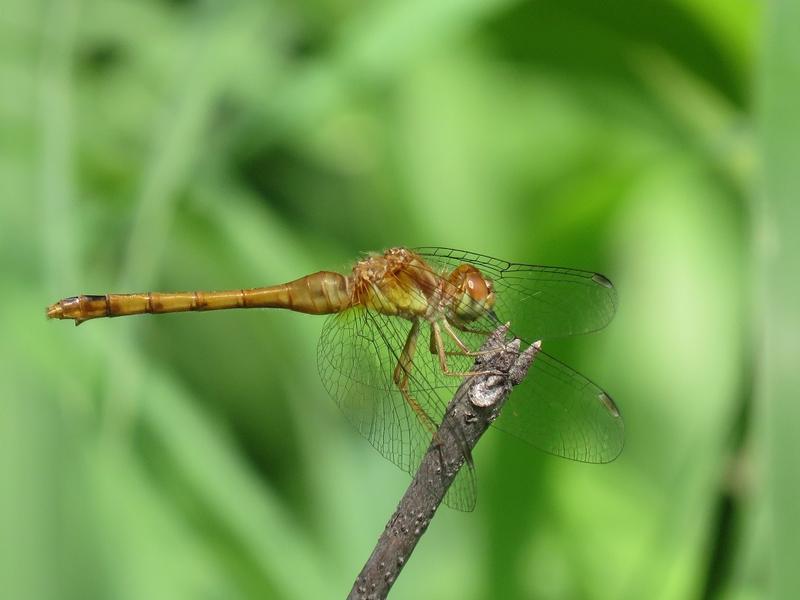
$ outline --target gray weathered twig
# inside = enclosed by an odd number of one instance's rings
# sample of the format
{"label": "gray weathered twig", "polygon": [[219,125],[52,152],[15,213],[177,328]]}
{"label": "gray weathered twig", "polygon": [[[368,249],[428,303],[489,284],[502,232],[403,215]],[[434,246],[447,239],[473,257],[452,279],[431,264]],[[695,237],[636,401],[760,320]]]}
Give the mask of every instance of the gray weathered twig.
{"label": "gray weathered twig", "polygon": [[508,325],[500,326],[486,341],[480,350],[497,350],[493,353],[477,356],[474,371],[489,371],[494,374],[474,376],[464,381],[449,404],[444,418],[411,483],[380,537],[376,546],[356,580],[348,599],[375,600],[385,598],[443,499],[465,457],[488,427],[497,417],[512,387],[522,381],[540,346],[538,342],[520,354],[520,340],[506,341]]}

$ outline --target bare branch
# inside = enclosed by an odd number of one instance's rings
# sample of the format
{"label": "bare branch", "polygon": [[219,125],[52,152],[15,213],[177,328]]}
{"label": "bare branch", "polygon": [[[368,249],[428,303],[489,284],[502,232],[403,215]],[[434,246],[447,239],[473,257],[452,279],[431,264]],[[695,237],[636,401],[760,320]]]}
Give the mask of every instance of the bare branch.
{"label": "bare branch", "polygon": [[541,344],[537,342],[520,354],[520,340],[506,341],[509,325],[503,325],[488,337],[481,350],[496,350],[496,352],[478,355],[473,370],[493,373],[469,378],[463,382],[448,406],[446,414],[411,483],[380,537],[376,546],[356,580],[348,598],[352,600],[378,600],[386,597],[390,589],[437,510],[465,459],[487,428],[498,416],[513,386],[522,381]]}

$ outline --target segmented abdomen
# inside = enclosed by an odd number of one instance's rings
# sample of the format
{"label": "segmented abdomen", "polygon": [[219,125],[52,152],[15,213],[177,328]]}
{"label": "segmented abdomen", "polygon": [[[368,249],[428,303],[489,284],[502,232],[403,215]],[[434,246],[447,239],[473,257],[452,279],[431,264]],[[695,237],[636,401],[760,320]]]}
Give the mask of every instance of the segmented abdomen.
{"label": "segmented abdomen", "polygon": [[278,286],[222,291],[201,291],[166,293],[156,292],[128,294],[82,295],[63,299],[47,308],[47,316],[51,318],[72,319],[77,323],[96,318],[152,313],[217,310],[237,308],[280,308],[311,314],[328,314],[342,311],[351,305],[349,279],[341,274],[323,271]]}

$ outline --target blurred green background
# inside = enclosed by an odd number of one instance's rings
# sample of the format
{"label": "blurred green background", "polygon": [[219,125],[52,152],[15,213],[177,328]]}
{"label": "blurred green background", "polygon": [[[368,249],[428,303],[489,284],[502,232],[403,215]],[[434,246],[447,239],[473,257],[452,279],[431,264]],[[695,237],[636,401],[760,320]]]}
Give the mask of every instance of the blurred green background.
{"label": "blurred green background", "polygon": [[75,293],[238,288],[282,282],[319,269],[347,269],[361,252],[396,245],[450,245],[513,260],[597,270],[616,282],[621,300],[617,319],[600,334],[552,344],[549,350],[606,387],[620,406],[626,421],[626,449],[611,466],[581,465],[539,454],[496,431],[487,433],[476,452],[480,496],[474,514],[441,509],[394,588],[392,598],[679,599],[683,598],[797,598],[800,554],[797,379],[798,320],[797,163],[800,152],[800,21],[795,3],[734,1],[460,0],[420,1],[4,0],[0,16],[0,365],[0,596],[11,599],[46,598],[117,599],[344,598],[409,480],[361,439],[326,395],[316,373],[316,341],[324,319],[278,311],[238,311],[95,321],[78,328],[44,319],[45,305]]}

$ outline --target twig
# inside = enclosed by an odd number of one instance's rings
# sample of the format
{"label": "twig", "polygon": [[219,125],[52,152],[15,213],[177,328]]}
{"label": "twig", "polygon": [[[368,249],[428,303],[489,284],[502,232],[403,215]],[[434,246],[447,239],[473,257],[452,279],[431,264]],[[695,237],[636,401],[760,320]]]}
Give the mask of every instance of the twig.
{"label": "twig", "polygon": [[449,404],[444,418],[411,483],[379,539],[376,546],[356,580],[348,598],[352,600],[378,600],[386,597],[390,589],[434,515],[464,460],[491,423],[496,419],[512,387],[522,381],[540,346],[539,341],[520,353],[520,340],[505,341],[509,325],[500,327],[488,337],[481,350],[497,350],[477,357],[474,371],[489,371],[497,374],[479,375],[464,381]]}

